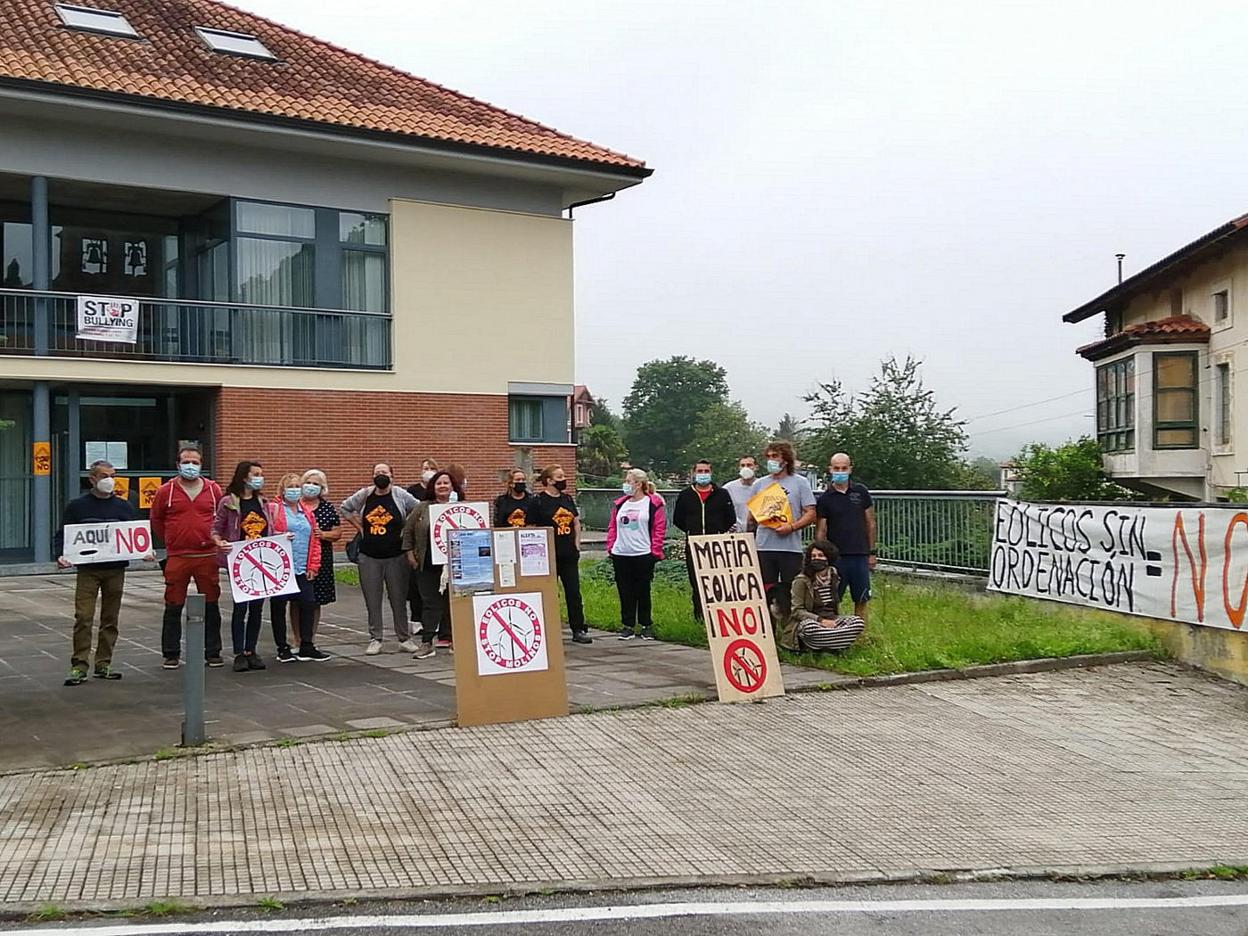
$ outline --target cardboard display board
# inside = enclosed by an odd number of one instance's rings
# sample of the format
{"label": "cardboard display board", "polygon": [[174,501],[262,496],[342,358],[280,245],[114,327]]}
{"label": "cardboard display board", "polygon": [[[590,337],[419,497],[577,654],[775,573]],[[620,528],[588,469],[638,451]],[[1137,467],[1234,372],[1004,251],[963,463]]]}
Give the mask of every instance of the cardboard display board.
{"label": "cardboard display board", "polygon": [[[558,587],[552,562],[543,575],[527,575],[518,563],[519,551],[515,528],[499,528],[492,530],[492,541],[487,547],[478,535],[463,536],[473,552],[472,559],[479,561],[481,550],[489,548],[494,581],[491,591],[470,587],[451,589],[450,606],[455,658],[457,722],[462,727],[529,720],[569,714]],[[546,554],[554,553],[552,531],[525,529],[526,536],[536,533],[544,536]],[[452,564],[459,560],[460,537],[452,532],[449,544]],[[465,586],[477,576],[465,576]]]}
{"label": "cardboard display board", "polygon": [[688,537],[688,547],[705,614],[705,623],[720,702],[748,701],[785,694],[774,635],[753,536],[745,532],[712,535],[696,535]]}

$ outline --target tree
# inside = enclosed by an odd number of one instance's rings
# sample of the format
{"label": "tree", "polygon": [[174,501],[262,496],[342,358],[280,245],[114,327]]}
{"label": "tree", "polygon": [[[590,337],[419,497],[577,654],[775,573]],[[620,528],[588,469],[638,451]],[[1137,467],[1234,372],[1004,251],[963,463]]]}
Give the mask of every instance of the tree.
{"label": "tree", "polygon": [[619,431],[619,419],[610,408],[606,399],[595,399],[591,407],[590,420],[591,425],[600,426],[607,426]]}
{"label": "tree", "polygon": [[995,459],[979,456],[964,463],[963,470],[962,483],[958,485],[961,489],[983,491],[995,491],[1000,489],[1001,481],[1001,468]]}
{"label": "tree", "polygon": [[696,459],[704,458],[711,461],[716,478],[721,482],[736,478],[738,460],[745,455],[752,455],[759,459],[768,439],[766,428],[750,420],[744,407],[738,402],[716,404],[704,411],[699,417],[687,447],[686,470],[691,467]]}
{"label": "tree", "polygon": [[577,449],[577,473],[585,479],[606,479],[618,473],[620,464],[627,456],[627,451],[617,429],[612,425],[593,424],[582,431]]}
{"label": "tree", "polygon": [[882,361],[880,374],[873,378],[866,392],[857,398],[846,394],[840,381],[820,384],[817,390],[803,398],[813,409],[800,453],[806,461],[823,468],[833,453],[844,451],[852,457],[856,477],[869,486],[884,489],[955,489],[964,485],[965,468],[961,458],[966,448],[965,423],[954,415],[956,408],[939,409],[932,391],[925,387],[919,371],[922,362],[908,356],[902,363],[892,356]]}
{"label": "tree", "polygon": [[795,444],[798,441],[799,433],[799,425],[792,415],[786,412],[784,413],[775,433],[774,439],[788,441]]}
{"label": "tree", "polygon": [[1094,501],[1139,499],[1139,495],[1116,484],[1104,473],[1101,450],[1096,440],[1086,436],[1053,448],[1040,442],[1026,445],[1015,460],[1021,479],[1020,495],[1025,499],[1051,501]]}
{"label": "tree", "polygon": [[676,356],[666,360],[654,360],[639,367],[632,389],[623,402],[623,439],[634,462],[662,474],[684,472],[691,437],[701,415],[715,405],[728,402],[728,389],[725,369],[711,361],[695,361],[690,357]]}

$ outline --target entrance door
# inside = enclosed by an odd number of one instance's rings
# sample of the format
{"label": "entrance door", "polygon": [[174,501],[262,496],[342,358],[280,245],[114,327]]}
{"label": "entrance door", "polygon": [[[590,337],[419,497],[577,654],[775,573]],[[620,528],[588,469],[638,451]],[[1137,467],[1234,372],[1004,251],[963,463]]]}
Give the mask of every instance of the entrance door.
{"label": "entrance door", "polygon": [[27,390],[16,391],[0,390],[0,506],[0,562],[27,562],[32,560],[33,554],[31,523],[33,491],[33,478],[31,474],[32,414],[32,393]]}

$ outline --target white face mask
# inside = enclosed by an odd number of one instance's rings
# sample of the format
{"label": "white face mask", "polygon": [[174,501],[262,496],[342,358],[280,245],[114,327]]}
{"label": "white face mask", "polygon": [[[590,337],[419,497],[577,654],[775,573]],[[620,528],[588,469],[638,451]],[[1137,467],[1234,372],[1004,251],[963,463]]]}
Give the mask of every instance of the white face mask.
{"label": "white face mask", "polygon": [[455,503],[459,501],[458,493],[452,490],[449,496],[449,503]]}
{"label": "white face mask", "polygon": [[739,475],[742,480],[752,480],[755,476],[755,470],[752,468],[747,466],[739,468]]}
{"label": "white face mask", "polygon": [[436,472],[432,470],[426,470],[422,472],[422,478],[423,482],[427,484],[434,476]]}
{"label": "white face mask", "polygon": [[112,476],[99,478],[96,482],[95,487],[98,492],[105,495],[113,495],[115,488],[115,480]]}

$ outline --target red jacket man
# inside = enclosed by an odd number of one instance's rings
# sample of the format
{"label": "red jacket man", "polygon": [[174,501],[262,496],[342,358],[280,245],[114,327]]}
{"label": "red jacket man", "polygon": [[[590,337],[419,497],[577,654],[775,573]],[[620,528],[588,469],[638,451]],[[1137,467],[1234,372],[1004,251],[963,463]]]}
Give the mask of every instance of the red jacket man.
{"label": "red jacket man", "polygon": [[153,534],[164,541],[167,553],[164,569],[165,583],[165,608],[162,631],[163,668],[176,669],[180,661],[182,638],[182,614],[190,582],[194,580],[197,590],[205,599],[205,657],[208,666],[222,667],[219,569],[217,551],[211,535],[216,508],[222,497],[221,489],[214,481],[202,478],[202,454],[196,446],[180,449],[177,459],[178,476],[161,486],[152,503],[150,521]]}

